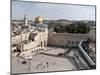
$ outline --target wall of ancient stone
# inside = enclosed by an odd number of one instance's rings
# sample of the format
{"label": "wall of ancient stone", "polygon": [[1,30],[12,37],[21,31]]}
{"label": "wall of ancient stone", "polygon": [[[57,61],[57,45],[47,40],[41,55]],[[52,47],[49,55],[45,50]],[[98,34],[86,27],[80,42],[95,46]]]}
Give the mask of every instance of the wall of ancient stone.
{"label": "wall of ancient stone", "polygon": [[48,46],[52,46],[63,47],[67,47],[68,46],[73,47],[76,46],[74,47],[78,46],[78,45],[81,40],[86,40],[90,37],[89,36],[88,34],[75,34],[61,33],[49,33],[48,36]]}

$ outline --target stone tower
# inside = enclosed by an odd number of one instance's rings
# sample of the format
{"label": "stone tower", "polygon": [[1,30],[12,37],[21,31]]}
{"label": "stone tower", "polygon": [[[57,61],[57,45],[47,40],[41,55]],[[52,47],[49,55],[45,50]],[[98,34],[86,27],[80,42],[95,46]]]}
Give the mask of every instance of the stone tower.
{"label": "stone tower", "polygon": [[27,22],[27,18],[25,14],[24,17],[24,25],[27,26],[28,25]]}

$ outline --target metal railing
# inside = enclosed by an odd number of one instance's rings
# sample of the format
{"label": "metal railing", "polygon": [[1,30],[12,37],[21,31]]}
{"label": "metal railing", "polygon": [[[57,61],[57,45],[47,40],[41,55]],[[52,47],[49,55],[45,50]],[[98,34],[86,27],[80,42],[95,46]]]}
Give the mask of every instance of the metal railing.
{"label": "metal railing", "polygon": [[81,40],[78,46],[80,51],[81,51],[84,56],[89,63],[91,65],[95,66],[95,63],[93,61],[85,51],[81,45],[82,45],[83,41],[84,40]]}

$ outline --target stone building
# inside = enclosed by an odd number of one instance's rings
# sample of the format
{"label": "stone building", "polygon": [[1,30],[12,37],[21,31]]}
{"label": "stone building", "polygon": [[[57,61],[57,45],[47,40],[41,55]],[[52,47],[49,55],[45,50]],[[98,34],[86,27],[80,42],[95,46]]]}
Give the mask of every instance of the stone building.
{"label": "stone building", "polygon": [[29,43],[24,45],[24,50],[30,49],[34,48],[33,49],[38,47],[45,48],[47,46],[48,34],[48,26],[44,24],[43,23],[42,17],[39,16],[35,18],[35,21],[33,25],[32,26],[32,27],[34,30],[30,32],[29,38],[28,41],[31,41]]}
{"label": "stone building", "polygon": [[[43,18],[39,16],[35,18],[34,22],[31,27],[28,27],[27,22],[26,23],[27,19],[28,18],[24,17],[24,26],[23,24],[19,30],[20,31],[22,32],[18,35],[12,37],[12,45],[16,44],[19,49],[20,47],[21,52],[27,51],[28,50],[35,49],[35,47],[37,51],[37,48],[41,49],[39,48],[43,49],[47,46],[48,34],[48,26],[45,24],[43,24]],[[20,45],[17,45],[18,44]]]}

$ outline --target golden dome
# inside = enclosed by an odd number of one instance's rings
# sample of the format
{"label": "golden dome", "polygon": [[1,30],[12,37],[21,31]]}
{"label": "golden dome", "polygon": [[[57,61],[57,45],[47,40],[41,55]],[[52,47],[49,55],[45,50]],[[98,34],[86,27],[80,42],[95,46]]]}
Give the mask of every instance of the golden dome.
{"label": "golden dome", "polygon": [[43,18],[40,16],[38,16],[36,17],[34,22],[37,23],[41,24],[42,22],[43,24]]}

